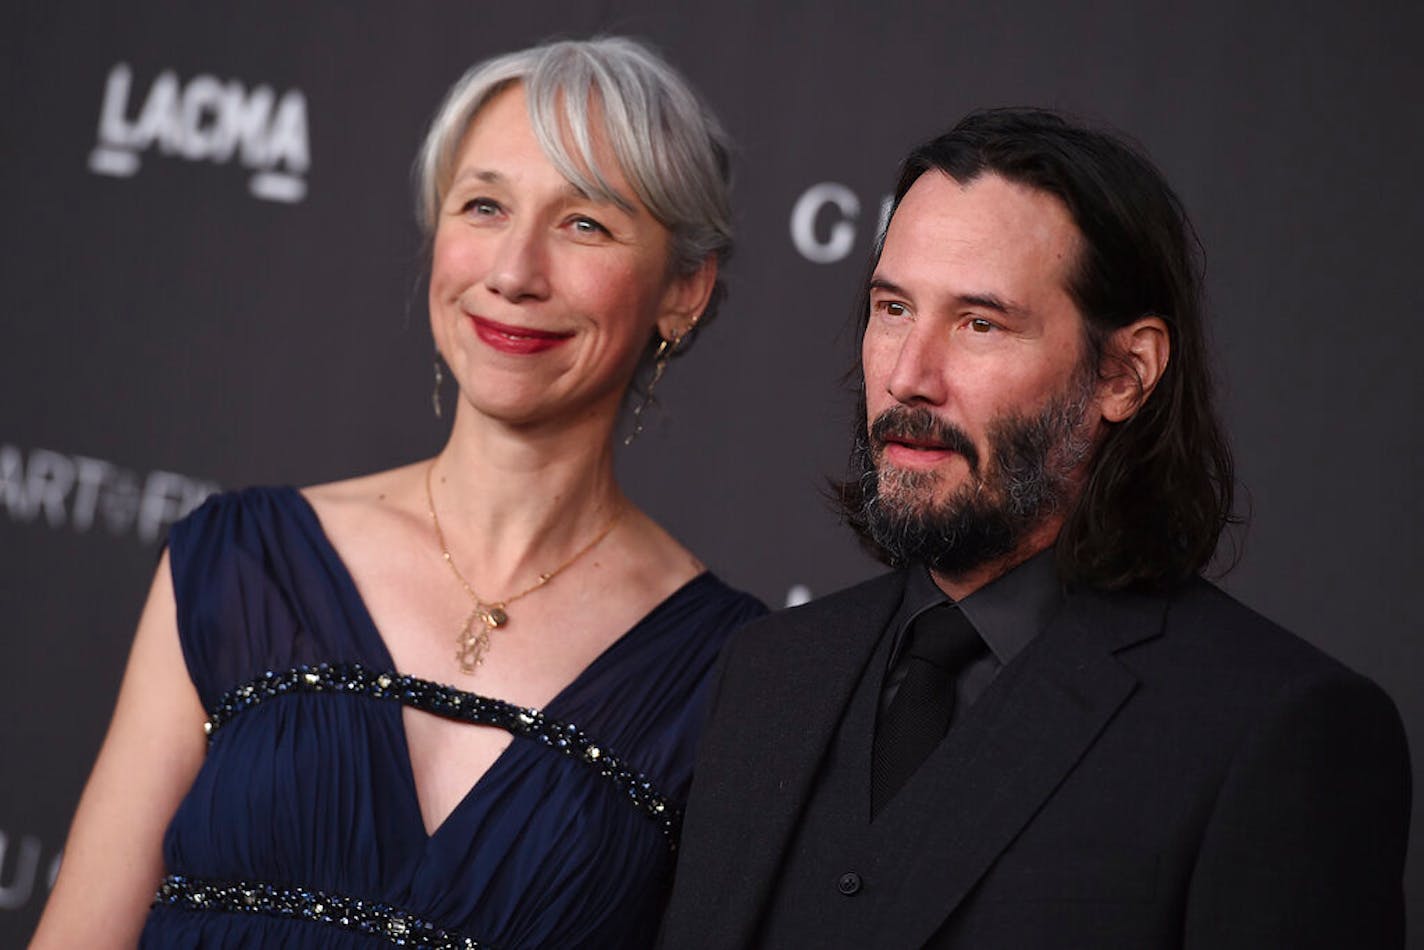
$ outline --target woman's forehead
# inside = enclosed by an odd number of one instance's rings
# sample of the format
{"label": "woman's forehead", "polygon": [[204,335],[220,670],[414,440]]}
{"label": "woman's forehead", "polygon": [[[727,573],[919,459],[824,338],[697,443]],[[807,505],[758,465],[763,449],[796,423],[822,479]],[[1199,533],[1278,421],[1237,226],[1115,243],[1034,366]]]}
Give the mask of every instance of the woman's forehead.
{"label": "woman's forehead", "polygon": [[[502,136],[513,130],[527,131],[541,153],[577,193],[589,199],[615,205],[632,214],[641,207],[612,141],[604,109],[596,90],[589,90],[586,95],[572,97],[559,88],[552,94],[530,96],[524,82],[514,81],[490,96],[470,118],[456,153],[449,188],[473,170],[465,166],[471,142],[480,137],[478,131],[492,123],[502,126]],[[572,108],[570,104],[584,99],[583,108]],[[473,173],[496,173],[500,171],[476,169]]]}

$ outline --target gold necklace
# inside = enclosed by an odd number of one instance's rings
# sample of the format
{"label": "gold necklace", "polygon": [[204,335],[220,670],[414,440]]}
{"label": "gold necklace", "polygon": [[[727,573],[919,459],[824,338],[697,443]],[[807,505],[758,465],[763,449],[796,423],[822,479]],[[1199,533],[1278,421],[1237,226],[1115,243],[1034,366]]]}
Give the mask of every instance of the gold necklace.
{"label": "gold necklace", "polygon": [[540,574],[536,582],[518,593],[498,601],[487,601],[477,593],[454,564],[435,509],[432,487],[433,461],[427,469],[425,483],[429,515],[445,562],[474,604],[473,609],[464,622],[456,638],[455,657],[463,673],[472,674],[481,663],[490,646],[490,632],[509,623],[508,605],[539,589],[594,548],[610,533],[622,514],[621,508],[616,511],[604,527],[585,545],[552,571]]}

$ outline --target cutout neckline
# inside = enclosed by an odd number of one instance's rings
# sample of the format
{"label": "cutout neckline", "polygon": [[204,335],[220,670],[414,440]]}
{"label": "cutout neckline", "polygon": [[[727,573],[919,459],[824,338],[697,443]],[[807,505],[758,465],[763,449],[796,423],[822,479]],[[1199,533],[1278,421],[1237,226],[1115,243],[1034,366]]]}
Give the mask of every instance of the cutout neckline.
{"label": "cutout neckline", "polygon": [[[293,486],[283,486],[295,499],[317,554],[322,558],[339,590],[354,606],[354,618],[364,629],[364,647],[373,652],[372,660],[395,674],[400,674],[386,641],[375,621],[346,562],[328,534],[314,506],[301,490]],[[456,803],[433,828],[426,824],[405,722],[403,704],[394,704],[395,728],[400,748],[400,766],[415,814],[415,821],[428,845],[438,837],[467,806],[490,776],[507,763],[519,737],[512,735],[511,740],[473,781]],[[546,703],[538,710],[552,716],[583,681],[638,639],[654,620],[692,589],[712,579],[711,570],[704,569],[672,591],[605,647]],[[470,693],[488,699],[503,699]],[[564,714],[557,714],[557,718],[568,719]],[[436,683],[456,689],[452,684]],[[625,757],[628,750],[619,750]]]}

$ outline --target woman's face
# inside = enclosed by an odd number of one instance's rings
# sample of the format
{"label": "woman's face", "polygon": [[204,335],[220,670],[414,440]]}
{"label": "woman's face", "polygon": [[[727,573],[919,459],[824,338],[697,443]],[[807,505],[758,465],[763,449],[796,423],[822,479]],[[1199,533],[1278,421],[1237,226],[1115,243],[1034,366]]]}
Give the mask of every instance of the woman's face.
{"label": "woman's face", "polygon": [[700,311],[715,275],[715,262],[688,277],[669,276],[670,234],[633,196],[606,143],[595,133],[595,154],[611,187],[634,202],[631,212],[584,195],[560,174],[541,149],[529,121],[523,87],[516,84],[487,102],[465,134],[436,225],[429,299],[433,338],[460,385],[464,412],[469,408],[514,426],[576,423],[599,417],[615,418],[623,393],[655,327],[668,339],[678,335]]}

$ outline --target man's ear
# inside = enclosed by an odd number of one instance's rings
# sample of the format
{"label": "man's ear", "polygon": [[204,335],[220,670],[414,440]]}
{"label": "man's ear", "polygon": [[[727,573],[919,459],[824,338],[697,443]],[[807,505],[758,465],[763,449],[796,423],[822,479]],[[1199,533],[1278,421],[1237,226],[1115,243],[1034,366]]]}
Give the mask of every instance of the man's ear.
{"label": "man's ear", "polygon": [[1156,315],[1143,317],[1113,332],[1108,339],[1100,374],[1099,397],[1102,415],[1106,421],[1115,423],[1127,420],[1144,404],[1161,379],[1170,358],[1170,336],[1166,322]]}
{"label": "man's ear", "polygon": [[692,273],[672,278],[664,295],[662,312],[657,321],[657,328],[662,339],[672,342],[680,341],[693,327],[706,308],[716,283],[718,272],[718,263],[715,255],[709,254]]}

